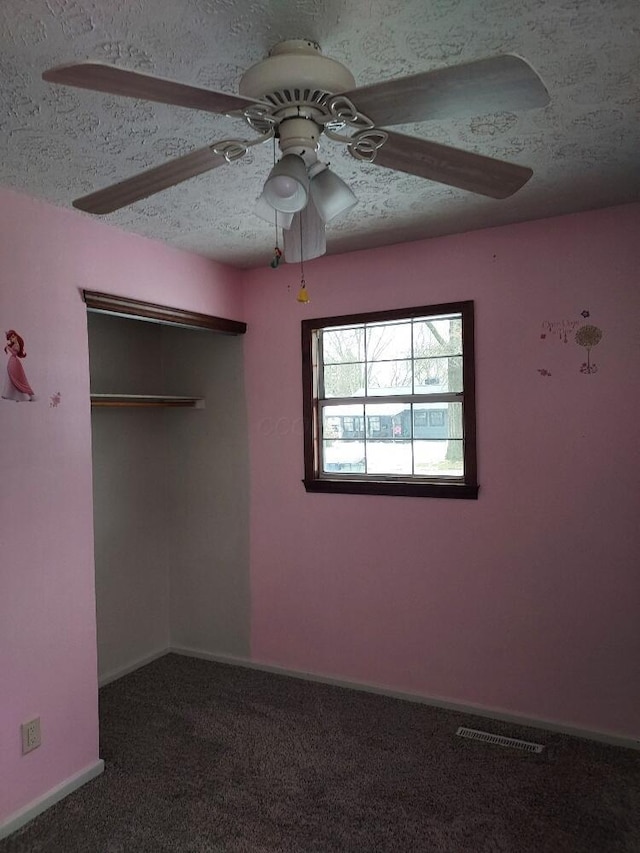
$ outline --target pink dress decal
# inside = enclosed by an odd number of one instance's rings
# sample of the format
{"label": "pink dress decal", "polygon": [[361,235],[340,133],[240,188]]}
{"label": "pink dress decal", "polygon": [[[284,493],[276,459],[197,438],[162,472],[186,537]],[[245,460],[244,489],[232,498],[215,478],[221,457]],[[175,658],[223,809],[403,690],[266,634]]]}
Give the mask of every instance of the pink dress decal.
{"label": "pink dress decal", "polygon": [[28,381],[24,370],[17,356],[12,354],[9,359],[7,367],[9,377],[12,383],[18,391],[19,391],[32,397],[34,393]]}
{"label": "pink dress decal", "polygon": [[20,359],[24,359],[26,355],[23,338],[14,330],[9,330],[6,334],[7,343],[3,349],[9,356],[5,381],[1,398],[16,401],[35,401],[35,395],[29,383]]}

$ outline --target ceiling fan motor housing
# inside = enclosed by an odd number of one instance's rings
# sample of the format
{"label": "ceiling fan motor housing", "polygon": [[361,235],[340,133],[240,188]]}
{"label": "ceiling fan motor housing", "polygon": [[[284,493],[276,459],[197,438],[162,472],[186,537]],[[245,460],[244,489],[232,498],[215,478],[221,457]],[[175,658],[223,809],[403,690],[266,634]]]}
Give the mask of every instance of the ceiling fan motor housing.
{"label": "ceiling fan motor housing", "polygon": [[315,160],[322,128],[311,119],[307,118],[288,118],[280,122],[277,133],[280,148],[283,153],[295,153],[302,157],[308,166]]}
{"label": "ceiling fan motor housing", "polygon": [[242,96],[270,102],[276,108],[273,113],[275,119],[280,148],[283,153],[295,153],[304,158],[307,165],[314,161],[323,125],[313,120],[323,114],[319,108],[327,95],[349,90],[355,86],[355,80],[349,71],[338,62],[322,55],[319,45],[311,40],[288,40],[275,45],[267,58],[249,68],[240,80],[239,91]]}
{"label": "ceiling fan motor housing", "polygon": [[280,43],[273,48],[267,58],[249,68],[242,77],[239,84],[239,92],[242,96],[259,100],[268,99],[272,95],[281,96],[276,99],[282,104],[282,94],[287,102],[315,100],[314,94],[319,93],[323,95],[347,91],[355,87],[355,79],[347,68],[337,61],[322,55],[319,45],[309,40],[289,40]]}

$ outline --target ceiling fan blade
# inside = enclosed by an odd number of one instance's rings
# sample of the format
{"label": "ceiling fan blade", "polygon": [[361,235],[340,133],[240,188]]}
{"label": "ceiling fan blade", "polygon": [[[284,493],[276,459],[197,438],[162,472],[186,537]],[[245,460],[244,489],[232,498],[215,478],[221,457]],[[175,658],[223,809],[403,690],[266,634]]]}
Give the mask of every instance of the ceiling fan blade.
{"label": "ceiling fan blade", "polygon": [[545,106],[549,101],[549,95],[541,79],[526,61],[514,55],[506,54],[459,65],[386,81],[343,93],[355,106],[378,126],[382,126],[483,114],[499,111],[521,110]]}
{"label": "ceiling fan blade", "polygon": [[98,62],[84,62],[59,66],[45,71],[42,76],[45,81],[60,84],[184,107],[223,114],[238,110],[243,110],[259,102],[246,98],[196,87]]}
{"label": "ceiling fan blade", "polygon": [[135,176],[73,201],[73,207],[94,214],[104,214],[112,212],[224,164],[227,162],[223,155],[214,154],[211,147],[205,147],[161,165],[142,172]]}
{"label": "ceiling fan blade", "polygon": [[451,186],[498,199],[506,198],[514,193],[526,183],[533,173],[529,168],[429,141],[388,131],[388,140],[378,149],[373,164],[411,174]]}
{"label": "ceiling fan blade", "polygon": [[326,253],[326,235],[325,224],[321,218],[311,197],[303,210],[295,214],[289,229],[283,231],[283,239],[284,259],[286,263],[295,263],[319,257]]}

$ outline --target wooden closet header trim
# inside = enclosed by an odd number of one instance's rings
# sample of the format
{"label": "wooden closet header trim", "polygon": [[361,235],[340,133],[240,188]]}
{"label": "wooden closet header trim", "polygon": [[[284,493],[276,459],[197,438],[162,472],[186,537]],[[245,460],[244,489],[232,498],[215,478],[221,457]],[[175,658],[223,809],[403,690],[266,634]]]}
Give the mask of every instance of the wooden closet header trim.
{"label": "wooden closet header trim", "polygon": [[136,318],[170,325],[202,329],[230,335],[238,335],[245,334],[247,329],[246,323],[184,310],[93,291],[82,290],[83,299],[87,306],[88,310],[116,315],[127,318]]}

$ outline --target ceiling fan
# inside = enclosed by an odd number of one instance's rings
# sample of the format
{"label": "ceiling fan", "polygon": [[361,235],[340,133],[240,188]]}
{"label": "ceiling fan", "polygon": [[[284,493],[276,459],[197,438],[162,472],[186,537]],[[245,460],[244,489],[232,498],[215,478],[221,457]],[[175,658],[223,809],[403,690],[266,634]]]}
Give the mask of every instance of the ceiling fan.
{"label": "ceiling fan", "polygon": [[326,251],[325,224],[358,202],[350,188],[317,156],[321,135],[345,145],[353,158],[498,199],[513,195],[533,174],[529,168],[388,130],[389,126],[498,111],[541,107],[549,103],[549,95],[539,76],[524,59],[507,54],[355,88],[355,78],[343,64],[323,55],[318,44],[308,40],[288,40],[275,45],[267,58],[249,68],[240,79],[238,96],[208,90],[97,62],[82,62],[55,67],[42,73],[45,81],[243,118],[258,137],[218,141],[73,201],[74,207],[93,214],[107,214],[208,171],[241,158],[253,146],[277,139],[282,155],[267,177],[255,211],[284,229],[284,258],[290,262],[319,256]]}

